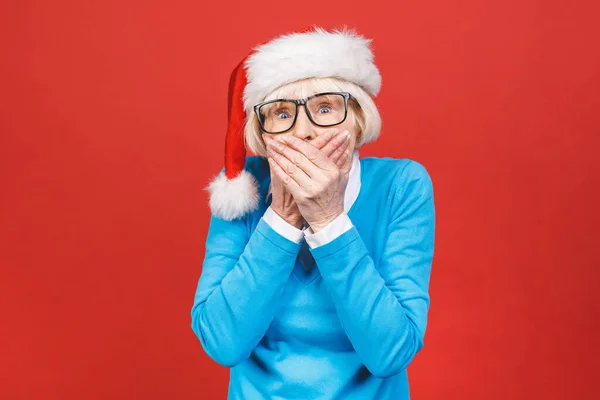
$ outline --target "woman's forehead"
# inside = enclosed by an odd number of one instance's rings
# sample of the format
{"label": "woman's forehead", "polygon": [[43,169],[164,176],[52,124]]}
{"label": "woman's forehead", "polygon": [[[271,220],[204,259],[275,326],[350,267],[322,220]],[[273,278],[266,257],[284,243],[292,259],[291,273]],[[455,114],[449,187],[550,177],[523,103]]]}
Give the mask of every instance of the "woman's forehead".
{"label": "woman's forehead", "polygon": [[332,79],[307,79],[300,81],[294,82],[280,87],[276,89],[265,99],[266,101],[280,98],[293,99],[305,98],[317,93],[333,91],[339,91],[339,87],[333,83]]}

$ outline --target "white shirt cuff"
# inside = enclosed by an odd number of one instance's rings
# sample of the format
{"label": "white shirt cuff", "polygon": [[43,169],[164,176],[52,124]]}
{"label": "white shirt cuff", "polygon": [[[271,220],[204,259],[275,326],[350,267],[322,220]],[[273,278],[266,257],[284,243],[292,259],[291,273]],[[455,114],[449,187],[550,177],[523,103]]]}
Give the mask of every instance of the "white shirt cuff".
{"label": "white shirt cuff", "polygon": [[309,227],[304,231],[304,237],[310,248],[319,247],[332,241],[353,227],[352,223],[346,212],[343,212],[325,227],[316,233]]}
{"label": "white shirt cuff", "polygon": [[275,231],[289,240],[296,243],[300,243],[304,236],[304,231],[296,228],[296,227],[288,223],[281,217],[269,206],[266,210],[262,217],[268,225],[270,225]]}

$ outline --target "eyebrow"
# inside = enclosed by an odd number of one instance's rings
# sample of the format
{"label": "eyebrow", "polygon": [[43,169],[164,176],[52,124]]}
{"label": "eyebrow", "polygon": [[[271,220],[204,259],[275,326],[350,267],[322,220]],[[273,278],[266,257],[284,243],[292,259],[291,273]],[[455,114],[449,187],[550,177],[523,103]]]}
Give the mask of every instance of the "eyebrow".
{"label": "eyebrow", "polygon": [[329,95],[330,91],[325,91],[323,92],[319,92],[313,93],[305,97],[300,98],[296,99],[288,98],[279,98],[271,100],[271,101],[275,102],[280,101],[285,101],[285,100],[289,101],[306,100],[318,95],[320,95],[324,93],[329,93],[321,96],[324,98],[329,98],[334,95],[330,94]]}
{"label": "eyebrow", "polygon": [[277,101],[275,101],[272,103],[270,104],[276,107],[280,107],[285,104],[286,105],[292,106],[292,103],[284,103],[285,100],[294,101],[290,99],[277,99]]}

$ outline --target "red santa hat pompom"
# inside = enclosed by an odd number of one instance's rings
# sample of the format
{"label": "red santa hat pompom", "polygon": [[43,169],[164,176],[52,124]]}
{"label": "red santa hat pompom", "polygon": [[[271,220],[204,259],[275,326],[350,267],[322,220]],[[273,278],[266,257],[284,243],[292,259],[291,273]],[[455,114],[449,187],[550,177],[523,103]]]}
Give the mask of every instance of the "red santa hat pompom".
{"label": "red santa hat pompom", "polygon": [[225,170],[215,177],[207,187],[210,195],[210,207],[212,215],[227,220],[233,220],[257,209],[259,202],[258,183],[252,174],[245,169],[246,159],[246,148],[244,140],[244,126],[247,116],[252,115],[254,105],[260,103],[273,90],[283,85],[306,78],[334,77],[358,84],[371,96],[376,96],[381,86],[381,77],[375,64],[369,40],[348,29],[336,30],[330,32],[312,25],[297,32],[280,36],[253,49],[237,66],[231,74],[228,96],[228,126],[226,135],[225,158]]}

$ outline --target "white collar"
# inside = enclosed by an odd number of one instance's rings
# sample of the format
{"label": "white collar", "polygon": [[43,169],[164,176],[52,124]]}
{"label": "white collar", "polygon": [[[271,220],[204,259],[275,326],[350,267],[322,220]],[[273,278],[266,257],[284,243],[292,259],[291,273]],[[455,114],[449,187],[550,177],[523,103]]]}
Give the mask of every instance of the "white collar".
{"label": "white collar", "polygon": [[[360,179],[361,171],[359,157],[359,153],[357,149],[355,149],[353,155],[353,159],[351,168],[349,174],[348,182],[346,188],[344,198],[344,211],[348,212],[356,200],[359,194],[361,185],[361,177]],[[267,193],[267,199],[271,192],[271,187],[270,184]]]}

